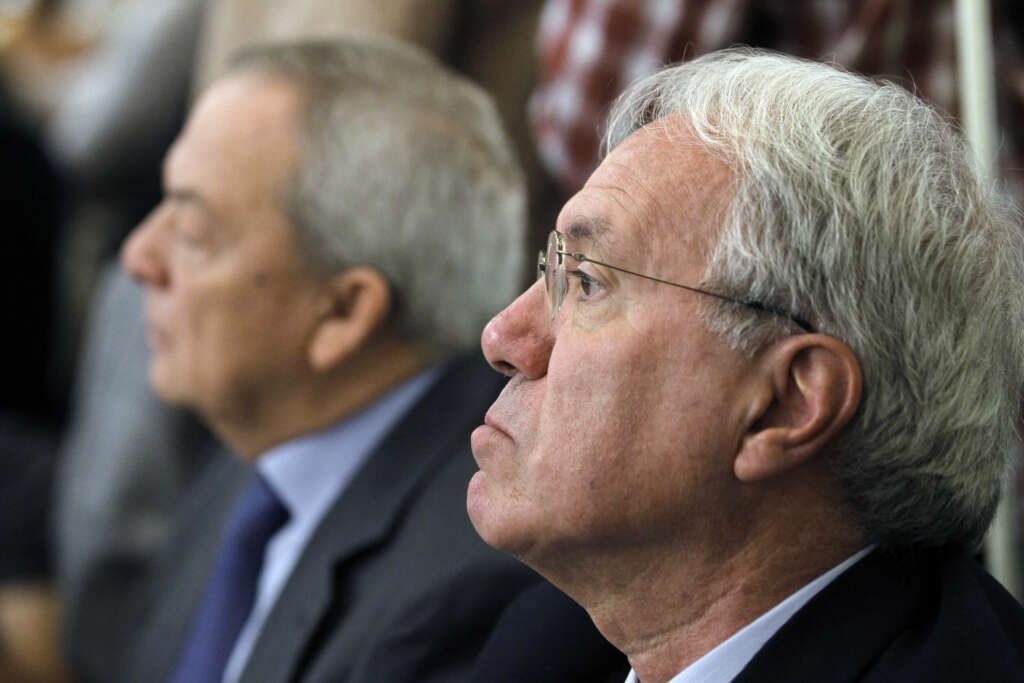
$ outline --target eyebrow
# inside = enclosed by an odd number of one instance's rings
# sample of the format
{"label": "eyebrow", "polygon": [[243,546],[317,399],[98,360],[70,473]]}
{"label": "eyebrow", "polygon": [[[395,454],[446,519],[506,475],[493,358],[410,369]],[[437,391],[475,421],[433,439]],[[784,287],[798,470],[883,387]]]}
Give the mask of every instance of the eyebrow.
{"label": "eyebrow", "polygon": [[169,189],[165,190],[164,195],[165,199],[189,204],[197,206],[210,215],[216,217],[217,213],[211,204],[200,194],[194,190],[186,188],[181,188],[177,189]]}
{"label": "eyebrow", "polygon": [[592,243],[597,242],[609,230],[609,222],[606,218],[600,217],[576,217],[570,224],[565,233],[566,237],[574,241],[583,240]]}

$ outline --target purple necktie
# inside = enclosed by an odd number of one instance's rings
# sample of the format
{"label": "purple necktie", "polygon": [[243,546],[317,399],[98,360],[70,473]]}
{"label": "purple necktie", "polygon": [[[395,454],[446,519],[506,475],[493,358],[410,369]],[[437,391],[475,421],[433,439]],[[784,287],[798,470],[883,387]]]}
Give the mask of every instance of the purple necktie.
{"label": "purple necktie", "polygon": [[217,562],[193,621],[191,633],[177,671],[171,680],[175,683],[218,683],[222,678],[224,670],[237,638],[251,610],[267,544],[273,534],[283,526],[289,517],[288,511],[262,477],[257,475],[238,503],[225,533]]}

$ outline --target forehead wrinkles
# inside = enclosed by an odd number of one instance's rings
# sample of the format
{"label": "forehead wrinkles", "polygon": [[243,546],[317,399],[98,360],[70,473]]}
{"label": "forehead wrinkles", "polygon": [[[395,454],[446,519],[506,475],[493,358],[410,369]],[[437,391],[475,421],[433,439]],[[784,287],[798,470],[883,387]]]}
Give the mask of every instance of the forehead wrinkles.
{"label": "forehead wrinkles", "polygon": [[657,268],[661,277],[672,275],[681,267],[680,259],[703,266],[720,229],[722,213],[732,182],[732,174],[725,164],[709,154],[684,130],[655,123],[635,133],[611,153],[588,184],[588,189],[598,190],[609,211],[621,210],[635,226],[633,230],[651,267]]}
{"label": "forehead wrinkles", "polygon": [[646,173],[648,192],[665,199],[657,205],[667,233],[672,231],[702,229],[712,218],[716,207],[722,203],[724,193],[732,177],[731,171],[717,158],[708,153],[698,141],[684,128],[662,120],[649,125],[623,143],[635,146],[634,160]]}
{"label": "forehead wrinkles", "polygon": [[657,222],[664,211],[661,198],[653,191],[640,163],[629,163],[632,155],[612,154],[595,172],[581,191],[569,201],[559,217],[560,230],[571,238],[577,237],[571,249],[593,250],[592,256],[619,260],[633,268],[643,268],[651,258],[652,246],[660,231]]}
{"label": "forehead wrinkles", "polygon": [[657,222],[659,215],[664,215],[664,208],[658,196],[643,179],[634,175],[632,167],[619,163],[612,163],[608,169],[615,179],[600,180],[592,185],[592,189],[601,193],[601,200],[613,206],[616,211],[629,217],[635,240],[641,244],[651,244],[658,234]]}
{"label": "forehead wrinkles", "polygon": [[644,245],[656,244],[663,229],[659,224],[667,214],[663,195],[657,192],[656,177],[646,172],[644,155],[630,145],[614,151],[605,161],[587,184],[588,188],[598,191],[602,200],[611,206],[605,208],[606,212],[617,210],[629,217],[635,232],[634,240]]}

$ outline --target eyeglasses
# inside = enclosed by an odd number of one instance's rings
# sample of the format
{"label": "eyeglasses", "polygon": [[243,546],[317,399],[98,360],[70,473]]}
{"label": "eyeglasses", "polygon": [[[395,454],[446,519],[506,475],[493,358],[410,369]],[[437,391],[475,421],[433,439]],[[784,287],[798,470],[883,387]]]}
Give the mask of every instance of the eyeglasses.
{"label": "eyeglasses", "polygon": [[579,252],[568,252],[565,247],[564,236],[554,229],[549,235],[546,250],[541,250],[538,254],[538,279],[543,275],[551,309],[551,320],[557,315],[568,289],[567,271],[565,265],[565,257],[570,257],[580,262],[588,262],[621,272],[742,305],[755,310],[781,316],[793,322],[807,332],[814,333],[815,329],[808,322],[777,307],[755,301],[747,301],[730,297],[702,289],[664,280],[592,259]]}

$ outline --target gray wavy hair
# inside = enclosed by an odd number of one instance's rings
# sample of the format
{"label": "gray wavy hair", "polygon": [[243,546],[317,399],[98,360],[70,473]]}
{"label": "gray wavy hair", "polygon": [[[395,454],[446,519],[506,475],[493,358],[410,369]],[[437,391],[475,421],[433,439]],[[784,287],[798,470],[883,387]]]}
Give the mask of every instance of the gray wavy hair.
{"label": "gray wavy hair", "polygon": [[[734,195],[724,211],[720,239],[711,254],[703,285],[731,296],[770,303],[795,314],[850,346],[861,364],[865,388],[858,413],[836,443],[833,471],[837,489],[869,541],[891,546],[955,544],[975,548],[991,521],[1010,460],[1024,381],[1024,252],[1018,213],[991,185],[980,180],[967,144],[946,118],[897,85],[876,82],[821,64],[743,47],[716,53],[662,71],[634,85],[613,107],[604,144],[607,151],[644,125],[672,114],[705,150],[732,168]],[[704,311],[707,325],[735,347],[749,353],[798,329],[784,319],[708,298]]]}
{"label": "gray wavy hair", "polygon": [[372,265],[388,279],[397,302],[392,317],[395,330],[433,356],[478,347],[481,330],[489,318],[515,296],[521,283],[526,235],[526,192],[522,173],[493,102],[478,86],[444,68],[423,50],[390,39],[351,36],[343,40],[261,45],[235,55],[229,72],[253,71],[297,84],[306,99],[301,131],[302,156],[296,178],[288,189],[285,204],[295,226],[301,251],[314,272],[324,277],[355,265]]}

